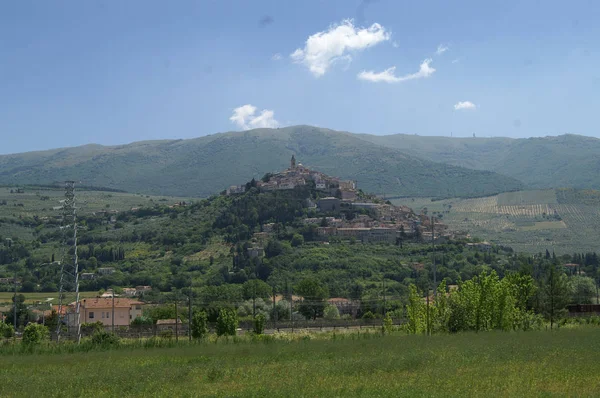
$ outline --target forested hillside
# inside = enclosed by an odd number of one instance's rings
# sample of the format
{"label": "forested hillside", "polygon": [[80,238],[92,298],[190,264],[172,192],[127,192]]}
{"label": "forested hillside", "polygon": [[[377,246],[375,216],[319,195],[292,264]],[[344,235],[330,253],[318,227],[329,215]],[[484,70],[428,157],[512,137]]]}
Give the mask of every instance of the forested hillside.
{"label": "forested hillside", "polygon": [[560,188],[565,187],[585,189],[600,189],[600,139],[576,135],[564,135],[553,137],[519,139],[497,138],[466,138],[432,137],[399,134],[386,136],[360,135],[362,139],[388,147],[397,149],[421,158],[468,168],[493,171],[516,178],[531,188]]}
{"label": "forested hillside", "polygon": [[421,159],[408,152],[390,148],[367,142],[356,135],[307,126],[296,126],[278,129],[264,129],[218,134],[187,140],[140,142],[122,146],[106,147],[95,145],[57,150],[0,156],[0,184],[46,184],[69,179],[80,181],[85,185],[115,188],[145,194],[206,197],[228,187],[286,167],[292,154],[306,166],[340,178],[356,180],[365,191],[396,196],[424,196],[463,197],[489,195],[521,188],[522,184],[513,178],[486,171],[476,171]]}

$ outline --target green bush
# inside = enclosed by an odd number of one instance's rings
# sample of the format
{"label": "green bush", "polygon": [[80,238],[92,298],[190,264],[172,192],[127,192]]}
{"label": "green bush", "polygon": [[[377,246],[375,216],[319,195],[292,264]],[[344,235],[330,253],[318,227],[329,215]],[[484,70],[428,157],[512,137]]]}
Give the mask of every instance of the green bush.
{"label": "green bush", "polygon": [[88,323],[82,323],[81,326],[81,333],[85,335],[95,334],[96,332],[100,331],[104,331],[105,328],[103,323],[100,321],[96,321],[98,322]]}
{"label": "green bush", "polygon": [[335,320],[340,319],[340,316],[338,308],[334,305],[327,305],[324,310],[324,318],[328,320]]}
{"label": "green bush", "polygon": [[92,345],[98,345],[106,347],[107,346],[118,346],[120,342],[120,338],[116,334],[107,332],[104,330],[98,330],[94,332],[94,333],[91,339]]}
{"label": "green bush", "polygon": [[370,311],[368,311],[363,314],[362,319],[371,320],[376,318],[374,314]]}
{"label": "green bush", "polygon": [[255,317],[253,325],[255,325],[254,326],[253,330],[255,334],[260,335],[264,333],[265,323],[266,323],[266,319],[265,315],[261,314],[259,314]]}
{"label": "green bush", "polygon": [[221,309],[218,316],[217,320],[216,331],[218,336],[235,336],[238,325],[238,321],[237,314],[234,310],[230,309]]}
{"label": "green bush", "polygon": [[387,313],[383,321],[382,332],[385,334],[391,334],[391,333],[393,330],[393,321],[391,315],[388,313]]}
{"label": "green bush", "polygon": [[190,327],[191,329],[191,334],[194,339],[201,339],[207,336],[209,331],[208,330],[208,324],[207,315],[205,311],[196,311],[193,316]]}
{"label": "green bush", "polygon": [[8,339],[14,336],[14,329],[12,325],[2,322],[0,322],[0,337],[2,337]]}
{"label": "green bush", "polygon": [[49,332],[48,334],[48,330],[45,326],[35,323],[30,323],[24,328],[22,339],[22,343],[26,345],[36,345],[41,343],[48,338]]}

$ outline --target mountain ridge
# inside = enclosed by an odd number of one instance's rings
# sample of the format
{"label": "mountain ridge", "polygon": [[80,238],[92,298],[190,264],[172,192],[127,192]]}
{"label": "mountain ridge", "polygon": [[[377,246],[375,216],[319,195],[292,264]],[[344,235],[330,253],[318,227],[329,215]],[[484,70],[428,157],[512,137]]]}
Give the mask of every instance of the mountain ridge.
{"label": "mountain ridge", "polygon": [[286,166],[292,154],[312,168],[333,175],[358,180],[360,185],[370,191],[398,196],[477,196],[522,188],[522,184],[515,179],[487,171],[476,171],[421,159],[402,151],[368,142],[351,133],[300,125],[276,129],[261,129],[213,134],[192,139],[144,141],[109,147],[94,145],[29,153],[0,156],[0,184],[40,184],[68,179],[81,180],[87,185],[104,186],[150,194],[190,196],[206,196],[253,178],[259,178],[267,172],[277,171]]}

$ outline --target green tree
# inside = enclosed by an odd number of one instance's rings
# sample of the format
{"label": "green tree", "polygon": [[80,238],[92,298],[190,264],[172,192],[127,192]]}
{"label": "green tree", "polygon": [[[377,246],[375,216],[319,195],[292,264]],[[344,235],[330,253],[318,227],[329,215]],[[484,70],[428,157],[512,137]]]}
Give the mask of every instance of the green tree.
{"label": "green tree", "polygon": [[294,234],[291,241],[291,245],[294,247],[296,247],[300,246],[304,244],[304,238],[302,235],[298,234]]}
{"label": "green tree", "polygon": [[409,284],[409,292],[408,303],[406,307],[408,321],[407,324],[407,330],[409,334],[414,334],[423,333],[426,329],[426,309],[421,296],[418,291],[416,286],[413,284]]}
{"label": "green tree", "polygon": [[29,323],[24,329],[22,337],[22,343],[26,345],[34,345],[42,343],[43,341],[47,339],[49,335],[48,330],[45,326],[35,323]]}
{"label": "green tree", "polygon": [[266,322],[266,316],[263,314],[259,314],[254,318],[253,325],[253,332],[258,335],[264,334],[264,330]]}
{"label": "green tree", "polygon": [[216,330],[218,336],[235,336],[237,332],[238,322],[237,313],[233,310],[228,308],[224,308],[219,311],[219,315],[217,319]]}
{"label": "green tree", "polygon": [[383,323],[382,330],[383,334],[388,334],[389,336],[393,330],[393,321],[391,316],[390,313],[387,313],[383,321]]}
{"label": "green tree", "polygon": [[596,288],[594,280],[591,278],[577,275],[570,278],[569,282],[569,286],[571,297],[571,303],[582,304],[592,304],[592,299],[596,294]]}
{"label": "green tree", "polygon": [[31,315],[30,311],[25,303],[25,296],[22,294],[18,294],[16,297],[16,305],[15,302],[15,296],[12,297],[13,305],[9,311],[5,313],[6,317],[5,321],[10,324],[14,324],[15,304],[16,306],[17,328],[25,325],[29,320]]}
{"label": "green tree", "polygon": [[303,299],[300,303],[298,310],[305,318],[314,320],[318,317],[322,317],[325,306],[325,301],[328,296],[328,292],[325,286],[318,280],[314,278],[308,278],[301,281],[296,287],[294,291],[299,295],[303,297]]}
{"label": "green tree", "polygon": [[208,320],[207,315],[205,311],[195,311],[193,315],[190,327],[191,327],[191,334],[194,339],[202,339],[208,335]]}
{"label": "green tree", "polygon": [[338,309],[337,306],[333,305],[327,305],[324,309],[324,316],[323,314],[324,319],[331,320],[335,320],[340,319],[340,314]]}
{"label": "green tree", "polygon": [[565,308],[569,298],[569,290],[567,278],[563,272],[559,271],[557,266],[553,264],[549,264],[546,273],[546,277],[542,284],[540,291],[541,295],[541,307],[543,315],[550,321],[551,330],[552,329],[557,320],[564,316],[566,311]]}

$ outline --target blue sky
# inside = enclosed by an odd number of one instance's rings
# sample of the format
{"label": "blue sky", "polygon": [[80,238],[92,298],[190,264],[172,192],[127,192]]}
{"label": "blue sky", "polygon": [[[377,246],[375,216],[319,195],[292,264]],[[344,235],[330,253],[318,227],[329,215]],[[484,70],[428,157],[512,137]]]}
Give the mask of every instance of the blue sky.
{"label": "blue sky", "polygon": [[[30,1],[0,2],[0,154],[94,143],[109,145],[154,139],[187,138],[257,126],[308,124],[360,133],[386,134],[399,133],[430,135],[528,137],[569,133],[600,136],[595,116],[600,106],[599,1],[394,1],[390,0],[250,1],[207,0],[203,1]],[[440,46],[448,49],[438,54]]]}

